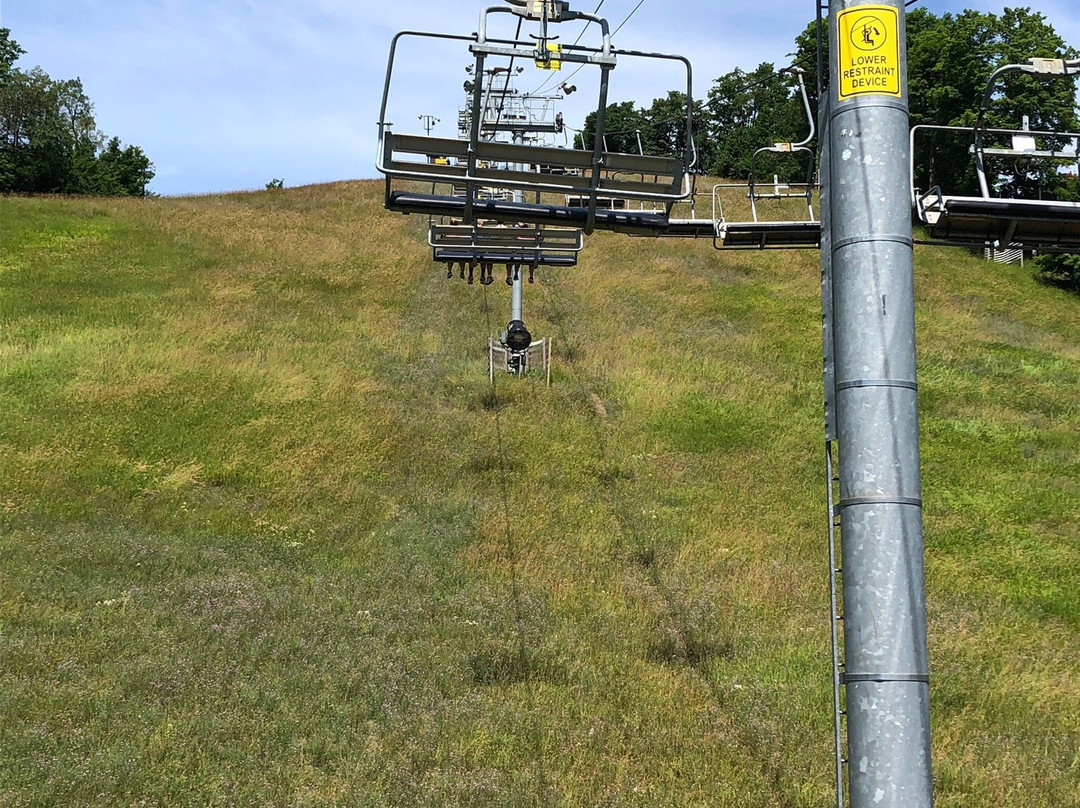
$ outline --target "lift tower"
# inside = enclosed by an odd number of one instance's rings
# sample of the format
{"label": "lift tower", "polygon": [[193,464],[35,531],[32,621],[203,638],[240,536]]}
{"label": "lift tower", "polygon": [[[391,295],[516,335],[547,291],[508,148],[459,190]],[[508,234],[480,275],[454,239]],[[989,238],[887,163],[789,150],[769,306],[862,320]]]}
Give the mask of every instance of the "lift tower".
{"label": "lift tower", "polygon": [[846,697],[849,808],[932,808],[933,796],[931,769],[929,691],[916,374],[913,240],[908,179],[908,123],[904,0],[868,4],[838,0],[829,4],[831,82],[824,99],[828,175],[822,179],[825,201],[822,267],[826,282],[826,348],[834,353],[827,389],[839,451],[839,496],[834,515],[840,531],[844,650],[837,680]]}

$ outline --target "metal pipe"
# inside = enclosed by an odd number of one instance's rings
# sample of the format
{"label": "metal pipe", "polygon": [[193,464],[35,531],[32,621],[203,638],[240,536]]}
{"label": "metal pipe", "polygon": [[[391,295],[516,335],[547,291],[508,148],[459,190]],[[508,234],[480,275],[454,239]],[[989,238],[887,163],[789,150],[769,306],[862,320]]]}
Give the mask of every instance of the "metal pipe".
{"label": "metal pipe", "polygon": [[813,140],[816,134],[815,122],[804,80],[805,69],[795,66],[791,66],[786,68],[781,69],[778,73],[790,73],[796,76],[800,91],[809,126],[809,133],[803,140],[791,144],[793,148],[796,147],[805,146]]}
{"label": "metal pipe", "polygon": [[583,229],[586,234],[591,234],[594,228],[597,204],[597,198],[604,161],[604,154],[606,146],[603,140],[606,119],[610,72],[611,68],[604,64],[601,69],[599,100],[596,116],[596,130],[594,138],[594,142],[588,211],[586,223]]}
{"label": "metal pipe", "polygon": [[983,141],[986,119],[994,94],[997,81],[1002,75],[1011,72],[1022,72],[1035,75],[1044,79],[1056,77],[1068,77],[1073,75],[1070,70],[1080,66],[1080,60],[1043,59],[1034,58],[1025,64],[1007,64],[1000,67],[993,72],[987,82],[979,112],[974,128],[974,148],[976,168],[980,189],[984,198],[990,198],[989,186],[984,164]]}
{"label": "metal pipe", "polygon": [[[844,627],[844,684],[848,709],[848,788],[851,808],[932,808],[933,800],[915,345],[913,248],[908,189],[908,110],[903,0],[888,0],[873,6],[841,0],[830,11],[830,81],[828,214],[836,364],[835,393],[840,469],[840,515]],[[878,54],[893,71],[885,84],[859,84],[852,80],[867,51]]]}
{"label": "metal pipe", "polygon": [[518,320],[523,321],[523,279],[524,273],[520,267],[518,269],[512,283],[511,306],[511,321]]}
{"label": "metal pipe", "polygon": [[[841,652],[838,627],[837,540],[835,527],[834,476],[833,450],[836,439],[835,396],[835,364],[831,238],[829,185],[827,181],[822,183],[820,200],[821,220],[821,263],[825,438],[828,530],[829,596],[829,614],[831,635],[836,794],[837,808],[844,808],[845,787],[843,765],[844,760],[841,685]],[[819,111],[822,136],[819,146],[819,169],[821,177],[828,177],[830,169],[828,144],[829,136],[829,99],[819,96],[821,104]]]}
{"label": "metal pipe", "polygon": [[592,14],[580,12],[571,12],[564,15],[564,21],[581,20],[594,22],[600,25],[602,34],[602,52],[604,56],[612,56],[611,35],[608,21],[604,18]]}

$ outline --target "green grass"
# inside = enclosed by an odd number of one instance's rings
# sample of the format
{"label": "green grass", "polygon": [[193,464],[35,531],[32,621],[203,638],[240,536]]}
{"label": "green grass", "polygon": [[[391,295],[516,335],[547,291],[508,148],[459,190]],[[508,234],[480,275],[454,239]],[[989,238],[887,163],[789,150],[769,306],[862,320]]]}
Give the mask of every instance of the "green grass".
{"label": "green grass", "polygon": [[[533,334],[555,338],[552,388],[536,377],[487,384],[485,339],[506,325],[509,290],[451,282],[430,262],[421,222],[382,211],[378,183],[347,183],[264,193],[168,200],[0,199],[0,564],[0,806],[701,806],[823,808],[833,804],[821,406],[819,272],[814,253],[716,253],[706,245],[593,235],[576,270],[547,270],[526,290],[525,313]],[[986,263],[954,251],[921,247],[916,262],[935,767],[938,806],[1080,806],[1080,398],[1080,300],[1034,282],[1030,271]]]}

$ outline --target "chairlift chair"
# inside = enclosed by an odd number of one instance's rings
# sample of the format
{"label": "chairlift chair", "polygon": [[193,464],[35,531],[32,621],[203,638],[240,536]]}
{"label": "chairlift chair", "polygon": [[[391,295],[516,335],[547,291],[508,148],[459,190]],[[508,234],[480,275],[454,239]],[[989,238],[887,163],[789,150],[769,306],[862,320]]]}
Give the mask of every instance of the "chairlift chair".
{"label": "chairlift chair", "polygon": [[447,265],[449,278],[455,265],[460,265],[462,275],[468,267],[470,282],[474,266],[504,265],[517,271],[523,267],[529,270],[529,281],[532,282],[535,269],[540,266],[565,267],[576,267],[578,254],[583,249],[583,234],[579,229],[549,228],[537,225],[482,225],[440,224],[432,223],[429,227],[428,242],[432,249],[433,261]]}
{"label": "chairlift chair", "polygon": [[[684,153],[676,158],[608,152],[603,147],[610,72],[617,64],[607,20],[595,15],[568,10],[566,2],[525,2],[487,8],[481,13],[479,31],[471,36],[403,30],[392,39],[379,120],[379,148],[376,167],[386,178],[385,206],[399,212],[455,217],[470,225],[481,219],[576,228],[590,234],[594,229],[651,234],[664,229],[672,204],[689,196],[686,179],[694,161],[692,138],[692,73],[689,61],[680,56],[619,50],[619,56],[678,61],[686,69],[687,133]],[[466,42],[475,59],[475,75],[483,76],[486,60],[495,57],[541,62],[550,60],[596,66],[601,70],[594,147],[591,151],[484,140],[481,130],[483,104],[481,82],[474,83],[468,140],[393,132],[386,116],[398,45],[405,37]],[[504,12],[543,22],[539,41],[496,39],[487,37],[488,17]],[[547,22],[581,20],[601,26],[602,48],[560,44],[547,35]],[[490,185],[564,195],[579,194],[586,202],[584,207],[481,198],[480,190]],[[598,200],[604,197],[658,202],[660,211],[600,208]],[[424,193],[396,185],[413,181],[464,187],[464,195]],[[547,173],[525,170],[524,166],[547,166]]]}
{"label": "chairlift chair", "polygon": [[[813,206],[813,194],[816,188],[814,177],[816,167],[815,154],[807,145],[815,136],[816,128],[801,68],[790,67],[780,71],[793,73],[797,78],[809,125],[809,135],[800,142],[780,142],[756,150],[751,158],[751,165],[747,185],[717,184],[713,189],[714,246],[718,249],[769,249],[820,248],[821,223],[815,216]],[[767,153],[798,155],[806,155],[807,170],[804,182],[792,183],[782,182],[775,175],[772,184],[760,182],[758,169],[759,157]],[[760,217],[758,202],[765,200],[795,200],[804,200],[806,208],[806,217],[801,219],[779,220],[765,220]],[[733,220],[724,215],[721,195],[725,189],[745,188],[750,204],[751,220]]]}
{"label": "chairlift chair", "polygon": [[[993,197],[990,191],[992,182],[987,170],[987,158],[1018,158],[1056,163],[1071,162],[1080,167],[1080,133],[986,128],[986,117],[998,78],[1009,72],[1023,72],[1045,80],[1080,75],[1080,60],[1031,58],[1027,63],[1006,65],[996,70],[989,79],[978,118],[973,128],[932,125],[916,125],[910,132],[912,201],[916,214],[932,239],[957,245],[1073,252],[1080,251],[1080,202]],[[924,131],[968,132],[973,135],[972,152],[980,188],[980,196],[948,195],[938,186],[921,193],[915,188],[915,158],[916,134]],[[1038,148],[1038,141],[1072,140],[1072,149]],[[986,144],[990,138],[1003,141],[1011,138],[1011,147],[991,147]]]}

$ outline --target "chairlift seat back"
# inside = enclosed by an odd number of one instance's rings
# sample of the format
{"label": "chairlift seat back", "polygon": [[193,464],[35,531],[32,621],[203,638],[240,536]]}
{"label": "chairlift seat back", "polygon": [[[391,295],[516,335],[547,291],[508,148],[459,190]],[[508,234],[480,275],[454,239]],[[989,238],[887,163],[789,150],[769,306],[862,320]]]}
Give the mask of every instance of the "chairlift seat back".
{"label": "chairlift seat back", "polygon": [[[471,180],[481,185],[498,185],[559,193],[587,192],[592,188],[591,176],[594,154],[587,151],[482,140],[475,144],[476,167],[471,178],[468,169],[470,144],[468,140],[386,132],[382,169],[389,176],[401,179],[438,180],[462,184]],[[675,200],[682,197],[684,166],[681,158],[603,152],[601,159],[602,168],[597,186],[599,193],[633,199]],[[522,164],[561,168],[561,173],[541,173],[514,167]]]}
{"label": "chairlift seat back", "polygon": [[[472,200],[472,213],[476,219],[582,228],[587,226],[589,212],[587,208],[494,200]],[[409,213],[457,217],[465,216],[467,199],[460,197],[444,196],[407,191],[394,191],[385,202],[389,209]],[[595,228],[631,234],[653,235],[664,232],[668,220],[666,214],[631,210],[615,210],[597,209],[595,213]]]}

